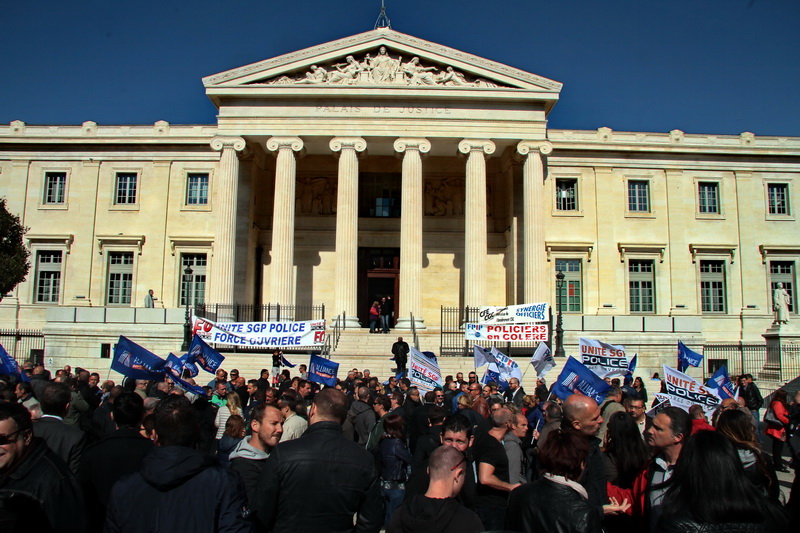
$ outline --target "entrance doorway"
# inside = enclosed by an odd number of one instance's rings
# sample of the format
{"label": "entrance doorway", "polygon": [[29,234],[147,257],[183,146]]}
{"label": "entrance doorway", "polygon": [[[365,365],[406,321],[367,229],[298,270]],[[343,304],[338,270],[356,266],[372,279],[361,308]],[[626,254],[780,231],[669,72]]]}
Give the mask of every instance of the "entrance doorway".
{"label": "entrance doorway", "polygon": [[[358,317],[363,327],[369,327],[369,310],[375,300],[380,301],[384,297],[391,297],[394,303],[395,317],[397,312],[399,285],[399,248],[360,248],[358,262],[359,275],[358,298],[359,306]],[[394,327],[394,318],[389,326]]]}

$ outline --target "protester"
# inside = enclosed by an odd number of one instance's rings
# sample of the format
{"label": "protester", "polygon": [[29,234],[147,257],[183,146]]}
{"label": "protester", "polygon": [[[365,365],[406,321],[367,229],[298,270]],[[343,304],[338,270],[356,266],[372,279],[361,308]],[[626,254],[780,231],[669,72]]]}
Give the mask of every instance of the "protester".
{"label": "protester", "polygon": [[475,511],[481,519],[486,530],[502,530],[504,525],[504,518],[509,492],[516,488],[520,483],[509,483],[509,462],[504,448],[501,442],[508,432],[514,415],[508,409],[500,409],[491,415],[492,427],[487,433],[478,435],[472,448],[473,457],[477,466],[477,486]]}
{"label": "protester", "polygon": [[600,448],[601,442],[597,435],[603,422],[600,408],[593,399],[581,394],[573,394],[567,398],[563,405],[562,428],[578,431],[589,443],[589,452],[585,459],[586,463],[585,472],[580,481],[587,491],[589,504],[593,506],[599,517],[603,515],[605,506],[608,502],[606,480]]}
{"label": "protester", "polygon": [[406,371],[407,360],[409,352],[409,344],[403,340],[403,337],[398,337],[397,341],[392,346],[391,351],[396,367],[397,374],[405,373]]}
{"label": "protester", "polygon": [[607,482],[622,488],[631,489],[634,481],[640,473],[650,458],[649,450],[642,439],[636,422],[631,416],[624,412],[613,413],[609,421],[603,451],[603,457]]}
{"label": "protester", "polygon": [[[107,533],[153,531],[209,531],[242,533],[251,531],[251,525],[245,517],[249,512],[243,485],[237,474],[219,465],[216,458],[196,449],[200,428],[197,414],[186,397],[171,395],[157,406],[155,413],[156,446],[144,459],[138,472],[119,481],[112,489],[105,526]],[[190,503],[192,512],[184,511]]]}
{"label": "protester", "polygon": [[30,412],[19,403],[0,403],[0,531],[7,533],[34,533],[50,531],[61,533],[83,533],[86,529],[82,491],[66,464],[40,438],[33,436]]}
{"label": "protester", "polygon": [[298,400],[299,402],[298,394],[294,390],[290,389],[282,394],[278,402],[279,407],[283,416],[283,434],[281,438],[281,442],[286,442],[300,437],[306,430],[308,426],[308,422],[303,418],[297,414]]}
{"label": "protester", "polygon": [[244,484],[249,504],[252,509],[256,500],[259,479],[267,458],[274,448],[282,438],[283,428],[283,417],[281,413],[276,407],[262,404],[252,409],[250,422],[251,436],[247,439],[242,440],[229,457],[232,469],[239,474]]}
{"label": "protester", "polygon": [[710,425],[704,412],[702,406],[696,404],[689,407],[689,414],[692,421],[692,434],[702,430],[714,431],[715,430],[714,426]]}
{"label": "protester", "polygon": [[609,390],[606,395],[605,401],[600,405],[600,409],[603,421],[600,426],[598,437],[602,443],[604,441],[607,428],[608,421],[613,414],[619,412],[624,412],[624,408],[622,404],[623,395],[622,390],[619,386],[612,386]]}
{"label": "protester", "polygon": [[770,533],[780,531],[788,531],[788,520],[780,507],[770,502],[766,496],[747,479],[739,457],[732,443],[722,435],[708,431],[701,431],[687,440],[678,460],[663,502],[663,509],[655,531],[662,533],[693,531],[741,531]]}
{"label": "protester", "polygon": [[405,492],[405,483],[408,477],[408,469],[412,463],[413,459],[405,443],[405,436],[403,420],[398,414],[387,414],[383,422],[383,432],[378,447],[378,455],[380,467],[379,471],[383,496],[385,504],[385,517],[384,524],[388,525],[394,512],[402,503]]}
{"label": "protester", "polygon": [[361,446],[342,435],[342,425],[347,415],[347,399],[343,393],[333,388],[326,388],[316,395],[311,407],[309,428],[301,438],[277,445],[271,454],[259,480],[260,489],[254,506],[257,518],[267,529],[276,533],[325,530],[329,532],[353,532],[353,519],[356,514],[356,530],[363,533],[378,532],[383,524],[384,509],[379,480],[372,456]]}
{"label": "protester", "polygon": [[503,396],[505,401],[514,403],[518,408],[522,408],[525,395],[524,389],[520,385],[519,378],[513,377],[508,380],[508,387]]}
{"label": "protester", "polygon": [[86,439],[84,432],[77,428],[64,423],[63,418],[67,413],[71,396],[71,391],[65,383],[50,383],[45,386],[39,399],[43,416],[33,424],[33,435],[42,438],[50,449],[66,463],[73,474],[77,475]]}
{"label": "protester", "polygon": [[112,409],[113,422],[116,429],[100,442],[86,449],[80,464],[79,479],[84,491],[87,515],[88,531],[102,531],[111,490],[114,484],[122,478],[139,470],[143,458],[153,449],[153,443],[138,432],[144,415],[144,404],[139,395],[132,392],[125,392],[118,395],[114,401]]}
{"label": "protester", "polygon": [[625,410],[633,419],[643,440],[646,438],[645,435],[646,430],[650,428],[652,424],[652,418],[646,415],[646,411],[645,402],[647,401],[640,398],[629,397],[624,399],[623,404]]}
{"label": "protester", "polygon": [[428,465],[430,480],[427,490],[423,495],[415,495],[408,499],[395,513],[386,530],[387,533],[478,533],[483,530],[482,523],[477,515],[462,505],[455,499],[464,487],[468,473],[466,456],[455,448],[450,446],[441,446],[432,453]]}
{"label": "protester", "polygon": [[648,400],[648,396],[646,388],[641,377],[637,376],[633,382],[633,388],[635,392],[635,399],[641,399],[645,404]]}
{"label": "protester", "polygon": [[778,389],[774,393],[767,412],[771,412],[777,422],[772,422],[765,417],[765,421],[767,426],[764,432],[772,440],[772,458],[776,470],[780,472],[789,472],[789,471],[782,457],[784,445],[787,439],[787,428],[789,424],[789,407],[787,401],[787,392],[783,389]]}
{"label": "protester", "polygon": [[228,392],[225,397],[225,403],[218,407],[215,417],[214,425],[216,429],[216,433],[215,438],[217,442],[221,440],[225,431],[227,420],[232,416],[236,415],[240,416],[242,415],[240,399],[235,392]]}
{"label": "protester", "polygon": [[230,466],[229,456],[236,448],[246,435],[246,425],[243,417],[239,415],[232,415],[227,419],[224,432],[222,437],[218,443],[217,450],[217,456],[222,466]]}
{"label": "protester", "polygon": [[755,485],[761,489],[763,493],[777,502],[780,497],[780,486],[771,460],[763,454],[757,438],[750,414],[736,409],[723,410],[717,422],[717,430],[732,442],[741,460],[747,477]]}
{"label": "protester", "polygon": [[528,432],[528,423],[526,417],[519,413],[515,414],[509,430],[506,434],[502,442],[508,458],[509,468],[509,481],[512,485],[525,483],[527,480],[527,463],[525,454],[522,445],[522,440],[525,439]]}
{"label": "protester", "polygon": [[542,465],[543,477],[530,484],[521,486],[511,493],[506,516],[506,531],[532,531],[573,533],[599,533],[601,529],[600,516],[589,502],[586,490],[578,481],[585,470],[585,459],[590,453],[590,442],[579,433],[572,430],[555,430],[549,437],[546,443],[541,447],[539,456]]}
{"label": "protester", "polygon": [[346,416],[346,421],[343,430],[345,436],[363,446],[367,444],[368,438],[376,422],[375,414],[368,402],[370,398],[369,389],[363,386],[356,389],[357,399],[352,404]]}
{"label": "protester", "polygon": [[745,374],[741,376],[740,381],[739,395],[743,400],[747,409],[749,409],[758,427],[759,419],[759,410],[763,405],[763,398],[757,386],[753,382],[752,374]]}

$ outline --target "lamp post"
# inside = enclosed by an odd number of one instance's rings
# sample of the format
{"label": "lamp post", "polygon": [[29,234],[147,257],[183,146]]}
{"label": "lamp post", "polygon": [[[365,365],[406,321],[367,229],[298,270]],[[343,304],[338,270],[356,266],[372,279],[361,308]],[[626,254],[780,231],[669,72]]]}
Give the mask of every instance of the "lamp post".
{"label": "lamp post", "polygon": [[191,322],[190,297],[190,291],[191,287],[190,282],[193,271],[190,265],[187,265],[184,270],[184,284],[185,290],[186,308],[184,330],[184,337],[181,349],[184,353],[188,351],[191,340],[191,332],[192,326]]}
{"label": "lamp post", "polygon": [[562,271],[558,271],[556,275],[557,303],[556,336],[556,342],[555,357],[563,358],[565,355],[563,344],[562,306],[562,293],[564,286],[565,275]]}

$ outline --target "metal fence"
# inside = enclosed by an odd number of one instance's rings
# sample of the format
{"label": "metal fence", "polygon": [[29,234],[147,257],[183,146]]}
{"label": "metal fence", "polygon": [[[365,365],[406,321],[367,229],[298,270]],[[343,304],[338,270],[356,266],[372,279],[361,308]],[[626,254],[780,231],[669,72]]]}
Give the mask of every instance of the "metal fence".
{"label": "metal fence", "polygon": [[5,349],[17,362],[22,363],[28,361],[35,363],[44,363],[45,340],[42,331],[34,330],[0,330],[0,343]]}
{"label": "metal fence", "polygon": [[[440,356],[460,357],[473,355],[473,342],[465,340],[464,323],[478,323],[479,307],[443,307],[441,309],[441,329]],[[485,341],[481,346],[487,348],[494,347],[510,357],[527,355],[531,356],[539,342],[516,342],[512,344],[507,342],[495,342]],[[552,322],[550,326],[552,332]]]}
{"label": "metal fence", "polygon": [[781,382],[792,380],[800,375],[800,345],[783,345],[779,353],[776,353],[769,357],[767,345],[758,343],[739,343],[735,344],[705,344],[703,351],[709,376],[724,364],[730,376],[737,376],[743,374],[751,374],[758,378]]}

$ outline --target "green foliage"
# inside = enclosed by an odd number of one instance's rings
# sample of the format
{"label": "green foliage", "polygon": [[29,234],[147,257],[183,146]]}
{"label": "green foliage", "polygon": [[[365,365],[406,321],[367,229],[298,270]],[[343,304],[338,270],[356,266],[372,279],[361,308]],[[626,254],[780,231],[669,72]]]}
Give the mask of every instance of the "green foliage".
{"label": "green foliage", "polygon": [[6,206],[6,199],[2,198],[0,202],[0,300],[9,293],[21,282],[25,280],[30,268],[28,260],[30,253],[24,244],[23,237],[27,230],[21,223],[19,217],[10,213]]}

